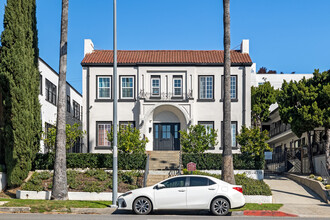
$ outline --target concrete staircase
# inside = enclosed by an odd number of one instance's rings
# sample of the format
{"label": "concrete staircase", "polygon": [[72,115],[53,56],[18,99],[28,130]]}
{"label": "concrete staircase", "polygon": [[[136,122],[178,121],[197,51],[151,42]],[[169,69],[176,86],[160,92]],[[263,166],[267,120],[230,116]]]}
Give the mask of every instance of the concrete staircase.
{"label": "concrete staircase", "polygon": [[162,181],[170,177],[175,176],[178,174],[179,164],[179,158],[180,154],[179,151],[150,151],[146,153],[150,154],[149,155],[149,174],[147,178],[147,186],[150,186]]}
{"label": "concrete staircase", "polygon": [[177,170],[179,167],[179,158],[180,152],[178,151],[150,151],[146,153],[150,154],[149,155],[149,170]]}

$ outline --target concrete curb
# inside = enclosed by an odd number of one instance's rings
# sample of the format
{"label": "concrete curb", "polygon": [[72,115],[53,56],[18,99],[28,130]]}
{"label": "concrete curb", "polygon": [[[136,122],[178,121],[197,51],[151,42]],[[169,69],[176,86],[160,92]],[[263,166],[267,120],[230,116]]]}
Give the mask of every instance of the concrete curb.
{"label": "concrete curb", "polygon": [[0,214],[1,212],[12,213],[29,213],[31,209],[30,207],[0,207]]}
{"label": "concrete curb", "polygon": [[71,213],[80,214],[111,214],[117,210],[118,209],[112,208],[71,208]]}

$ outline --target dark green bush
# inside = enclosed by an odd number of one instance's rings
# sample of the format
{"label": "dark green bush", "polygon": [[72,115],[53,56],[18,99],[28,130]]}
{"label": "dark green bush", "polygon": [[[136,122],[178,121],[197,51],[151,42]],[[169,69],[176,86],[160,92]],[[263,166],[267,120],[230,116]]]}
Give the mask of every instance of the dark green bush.
{"label": "dark green bush", "polygon": [[[265,195],[267,196],[272,195],[271,192],[270,187],[262,180],[256,180],[248,177],[244,174],[236,174],[235,177],[236,185],[242,185],[244,195]],[[217,174],[212,174],[195,170],[197,171],[193,171],[194,176],[195,175],[201,175],[210,176],[214,177],[218,179],[221,179],[221,175]],[[191,172],[184,168],[183,173],[185,175],[191,174]]]}
{"label": "dark green bush", "polygon": [[[113,154],[105,154],[83,153],[67,153],[67,168],[95,168],[93,169],[101,168],[112,169],[113,161]],[[140,170],[138,169],[144,170],[146,162],[146,154],[140,153],[118,153],[118,168],[122,170]],[[36,158],[33,163],[33,170],[52,170],[54,163],[54,155],[50,153],[46,154],[37,154]]]}
{"label": "dark green bush", "polygon": [[[205,153],[195,154],[184,153],[182,156],[182,162],[185,169],[186,167],[189,162],[193,162],[196,163],[196,168],[200,170],[221,170],[222,168],[222,154],[209,153]],[[246,170],[253,169],[263,169],[263,166],[264,162],[262,161],[256,161],[251,155],[244,153],[246,154],[234,154],[233,157],[234,169],[242,169]]]}

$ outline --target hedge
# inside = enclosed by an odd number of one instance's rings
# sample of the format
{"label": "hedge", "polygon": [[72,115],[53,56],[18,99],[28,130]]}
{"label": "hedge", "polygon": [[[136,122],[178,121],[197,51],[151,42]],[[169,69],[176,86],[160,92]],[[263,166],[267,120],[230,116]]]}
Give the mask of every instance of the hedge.
{"label": "hedge", "polygon": [[[113,165],[113,154],[105,154],[83,153],[67,153],[67,168],[101,168],[112,169]],[[147,158],[146,154],[140,153],[134,153],[130,154],[126,153],[118,153],[118,168],[122,170],[145,170],[146,158]],[[33,163],[33,170],[52,170],[54,163],[54,154],[51,153],[43,154],[38,153]]]}
{"label": "hedge", "polygon": [[[235,181],[237,185],[242,185],[244,195],[263,195],[268,196],[272,195],[270,187],[262,180],[257,180],[247,177],[246,174],[236,174],[235,177]],[[217,174],[211,174],[197,170],[192,173],[195,175],[200,175],[211,176],[216,178],[221,179],[221,175]],[[183,170],[184,175],[189,175],[191,172],[187,171],[187,168]]]}
{"label": "hedge", "polygon": [[[201,170],[221,170],[222,168],[222,154],[208,153],[193,154],[189,153],[184,153],[182,156],[182,161],[184,169],[190,161],[196,163],[196,169]],[[233,157],[234,169],[242,169],[246,170],[263,169],[264,163],[264,162],[260,160],[256,160],[252,155],[246,154],[233,154]]]}

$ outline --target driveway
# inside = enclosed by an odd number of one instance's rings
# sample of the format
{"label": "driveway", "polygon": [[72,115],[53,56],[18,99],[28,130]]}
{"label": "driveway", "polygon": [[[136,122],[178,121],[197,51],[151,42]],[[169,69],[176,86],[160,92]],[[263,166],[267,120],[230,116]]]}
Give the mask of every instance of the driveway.
{"label": "driveway", "polygon": [[330,218],[330,205],[323,202],[319,196],[307,187],[301,185],[285,177],[274,174],[266,174],[264,180],[270,187],[272,191],[273,197],[273,203],[280,203],[285,205],[279,210],[287,213],[294,214],[303,217],[319,217]]}

